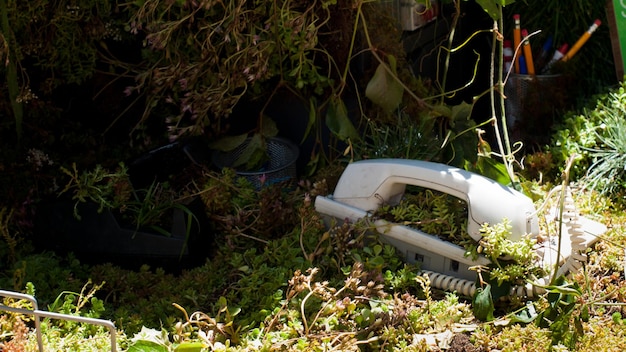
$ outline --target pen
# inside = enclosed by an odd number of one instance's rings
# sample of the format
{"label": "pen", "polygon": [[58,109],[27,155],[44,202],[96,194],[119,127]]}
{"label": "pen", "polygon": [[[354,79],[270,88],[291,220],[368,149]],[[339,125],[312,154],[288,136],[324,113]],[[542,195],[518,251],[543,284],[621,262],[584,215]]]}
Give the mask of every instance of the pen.
{"label": "pen", "polygon": [[545,67],[546,63],[548,62],[550,58],[550,54],[552,50],[553,43],[553,39],[550,35],[545,41],[540,52],[535,64],[535,69],[540,72],[542,68]]}
{"label": "pen", "polygon": [[523,74],[524,75],[528,73],[526,64],[525,57],[524,56],[520,56],[519,59],[520,66],[520,70],[519,74]]}
{"label": "pen", "polygon": [[552,65],[563,58],[569,47],[570,46],[566,43],[565,43],[560,46],[558,50],[556,50],[551,59],[545,66],[542,70],[541,73],[546,73],[550,72]]}
{"label": "pen", "polygon": [[521,33],[520,14],[514,14],[513,16],[515,24],[513,34],[513,45],[514,53],[518,53],[515,56],[515,60],[514,65],[515,69],[515,73],[521,73],[520,68],[520,58],[521,52],[518,51],[520,47],[521,39]]}

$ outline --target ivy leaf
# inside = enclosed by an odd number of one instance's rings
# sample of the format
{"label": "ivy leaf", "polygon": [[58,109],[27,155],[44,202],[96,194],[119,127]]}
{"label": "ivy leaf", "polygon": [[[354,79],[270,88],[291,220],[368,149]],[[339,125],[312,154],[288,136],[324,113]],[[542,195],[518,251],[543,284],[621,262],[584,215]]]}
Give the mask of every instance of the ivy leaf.
{"label": "ivy leaf", "polygon": [[482,321],[492,321],[494,318],[493,314],[495,309],[491,293],[491,285],[487,284],[484,289],[480,288],[477,289],[473,299],[472,306],[474,316],[478,319]]}
{"label": "ivy leaf", "polygon": [[395,57],[389,54],[388,58],[390,62],[390,69],[395,74],[390,74],[383,63],[379,64],[373,76],[367,85],[365,95],[374,103],[382,108],[385,112],[389,113],[396,109],[401,103],[404,90],[402,86],[398,81],[395,75],[396,74],[396,64]]}
{"label": "ivy leaf", "polygon": [[358,134],[354,126],[348,116],[347,109],[343,100],[336,96],[333,96],[330,101],[328,109],[326,113],[326,124],[332,133],[342,140],[352,139],[353,140],[358,140],[359,138]]}

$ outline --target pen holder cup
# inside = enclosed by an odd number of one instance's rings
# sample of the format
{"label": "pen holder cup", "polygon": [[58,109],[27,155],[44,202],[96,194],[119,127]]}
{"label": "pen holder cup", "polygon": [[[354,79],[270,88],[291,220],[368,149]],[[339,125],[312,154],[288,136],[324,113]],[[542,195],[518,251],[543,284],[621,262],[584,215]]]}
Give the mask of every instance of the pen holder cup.
{"label": "pen holder cup", "polygon": [[565,76],[560,74],[548,75],[534,75],[512,74],[508,77],[504,90],[506,98],[505,103],[507,126],[511,131],[517,131],[528,136],[541,136],[549,132],[554,120],[555,111],[567,107],[567,84]]}

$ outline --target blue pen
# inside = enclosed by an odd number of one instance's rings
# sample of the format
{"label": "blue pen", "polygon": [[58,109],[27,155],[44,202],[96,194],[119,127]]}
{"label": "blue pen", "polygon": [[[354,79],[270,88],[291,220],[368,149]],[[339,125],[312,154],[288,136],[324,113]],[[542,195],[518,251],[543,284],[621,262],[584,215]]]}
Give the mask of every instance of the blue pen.
{"label": "blue pen", "polygon": [[526,61],[524,56],[522,54],[519,58],[520,70],[520,74],[528,74]]}
{"label": "blue pen", "polygon": [[548,61],[550,57],[550,54],[553,50],[553,40],[552,36],[549,36],[544,43],[542,47],[542,49],[537,61],[537,65],[540,71],[544,66],[545,66]]}

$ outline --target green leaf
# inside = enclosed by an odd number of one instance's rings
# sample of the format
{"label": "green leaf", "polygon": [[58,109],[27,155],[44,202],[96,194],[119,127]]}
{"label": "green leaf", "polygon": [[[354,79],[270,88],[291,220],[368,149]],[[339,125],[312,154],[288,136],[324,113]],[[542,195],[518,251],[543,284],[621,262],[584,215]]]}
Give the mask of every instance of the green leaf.
{"label": "green leaf", "polygon": [[169,352],[167,347],[152,341],[139,340],[129,347],[127,351],[130,352]]}
{"label": "green leaf", "polygon": [[580,316],[581,320],[584,322],[588,322],[590,318],[589,306],[588,305],[584,305],[581,307]]}
{"label": "green leaf", "polygon": [[301,145],[303,143],[309,135],[311,131],[313,126],[315,125],[316,117],[317,117],[316,106],[317,105],[315,97],[311,97],[309,100],[309,116],[307,125],[301,141]]}
{"label": "green leaf", "polygon": [[511,182],[508,173],[504,164],[494,159],[487,157],[479,155],[475,166],[472,171],[476,172],[493,180],[503,185],[508,186]]}
{"label": "green leaf", "polygon": [[261,135],[265,137],[275,137],[278,133],[278,129],[274,121],[270,118],[266,116],[262,116],[264,117],[261,120]]}
{"label": "green leaf", "polygon": [[245,142],[249,134],[245,133],[246,134],[242,134],[234,136],[229,136],[221,138],[216,141],[212,142],[209,146],[211,149],[226,152],[234,150]]}
{"label": "green leaf", "polygon": [[354,126],[348,116],[347,109],[343,100],[336,96],[333,96],[329,102],[329,106],[326,115],[326,124],[330,131],[336,135],[339,139],[344,140],[350,139],[354,140],[358,140],[359,136]]}
{"label": "green leaf", "polygon": [[449,106],[444,104],[439,104],[441,105],[434,105],[432,108],[435,113],[435,117],[442,116],[447,118],[451,118],[452,116],[452,110]]}
{"label": "green leaf", "polygon": [[450,117],[452,121],[459,121],[468,120],[470,117],[472,109],[472,105],[468,103],[464,102],[460,103],[451,107],[451,112]]}
{"label": "green leaf", "polygon": [[234,168],[239,168],[245,165],[245,170],[258,170],[267,159],[268,158],[265,144],[263,138],[260,134],[254,134],[250,139],[249,143],[244,147],[241,153],[237,159],[232,166]]}
{"label": "green leaf", "polygon": [[202,342],[184,342],[186,343],[182,343],[175,348],[173,352],[198,352],[202,351],[203,348],[206,347]]}
{"label": "green leaf", "polygon": [[515,2],[515,0],[475,0],[490,16],[494,20],[499,20],[501,13],[500,8]]}
{"label": "green leaf", "polygon": [[514,314],[511,318],[511,323],[521,323],[528,324],[534,321],[538,316],[538,315],[534,307],[532,302],[527,302],[526,307],[516,314]]}
{"label": "green leaf", "polygon": [[[396,109],[401,103],[404,90],[402,86],[394,75],[390,74],[382,62],[377,68],[373,76],[367,85],[365,94],[371,101],[382,108],[385,112],[389,113]],[[395,58],[390,55],[390,64],[392,72],[395,74]]]}
{"label": "green leaf", "polygon": [[493,313],[495,309],[491,293],[491,285],[487,284],[485,288],[478,288],[474,296],[472,304],[473,313],[476,318],[482,321],[492,321],[494,318]]}
{"label": "green leaf", "polygon": [[381,267],[385,264],[385,262],[384,258],[379,256],[375,256],[368,261],[369,264],[376,268]]}

